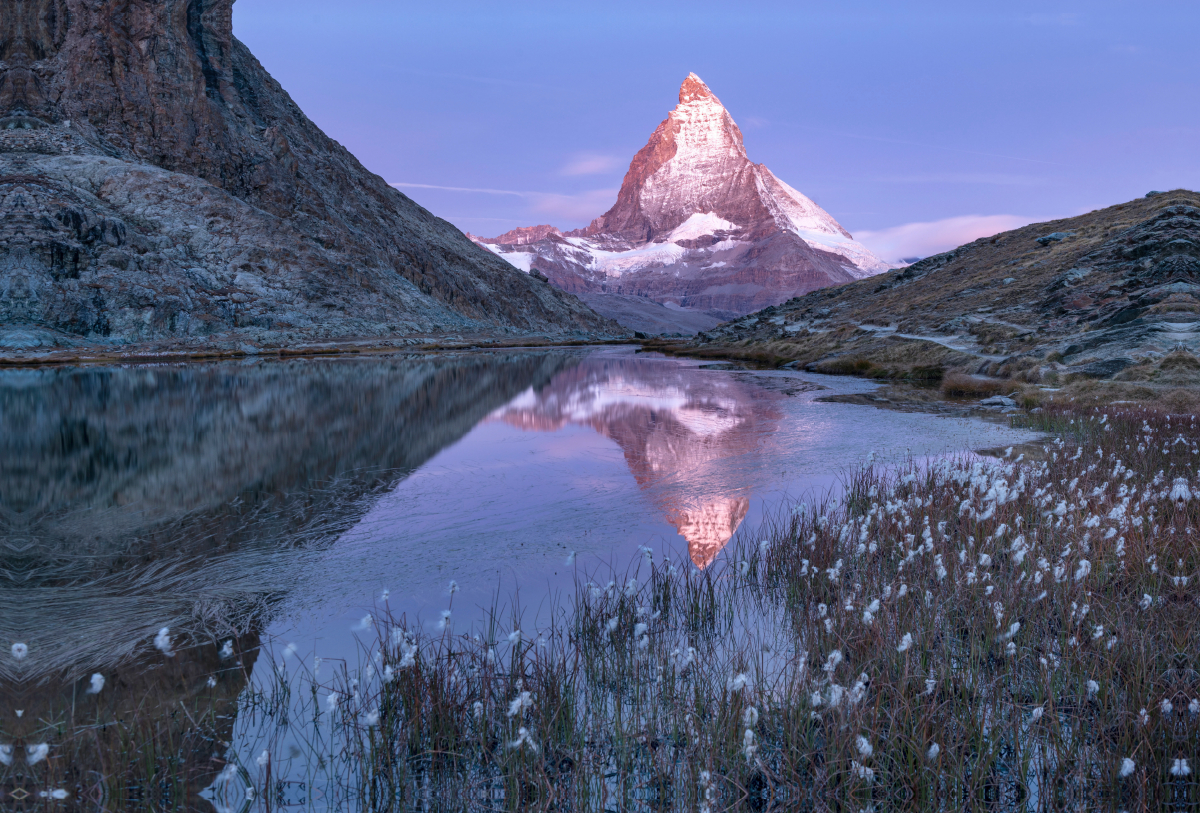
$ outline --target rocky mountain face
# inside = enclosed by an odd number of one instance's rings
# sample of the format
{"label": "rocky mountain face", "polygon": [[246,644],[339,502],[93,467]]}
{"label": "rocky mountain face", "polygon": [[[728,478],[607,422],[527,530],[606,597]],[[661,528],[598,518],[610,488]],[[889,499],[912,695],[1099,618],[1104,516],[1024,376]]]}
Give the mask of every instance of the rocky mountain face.
{"label": "rocky mountain face", "polygon": [[876,278],[802,296],[699,335],[695,347],[705,352],[801,363],[821,371],[896,375],[915,370],[953,370],[1038,382],[1068,380],[1071,376],[1153,384],[1200,383],[1200,248],[1200,194],[1176,189],[1068,219],[1032,225],[971,243]]}
{"label": "rocky mountain face", "polygon": [[695,74],[688,75],[680,90],[679,103],[632,160],[614,206],[584,229],[564,232],[547,225],[518,229],[494,238],[473,238],[521,269],[543,275],[562,290],[591,294],[586,301],[632,327],[635,317],[614,305],[606,307],[604,295],[635,296],[724,318],[736,317],[816,289],[860,279],[889,268],[812,201],[780,180],[764,165],[751,162],[747,156],[741,132],[719,100]]}
{"label": "rocky mountain face", "polygon": [[385,183],[312,123],[232,33],[232,0],[6,0],[0,26],[0,347],[13,349],[84,342],[195,341],[228,335],[269,344],[304,338],[443,332],[503,333],[604,331],[616,328],[573,298],[501,261]]}

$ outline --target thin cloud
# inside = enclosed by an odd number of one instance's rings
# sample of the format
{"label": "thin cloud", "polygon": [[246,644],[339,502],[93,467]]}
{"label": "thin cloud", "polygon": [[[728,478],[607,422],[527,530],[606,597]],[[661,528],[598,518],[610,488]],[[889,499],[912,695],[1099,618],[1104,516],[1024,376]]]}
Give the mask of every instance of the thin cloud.
{"label": "thin cloud", "polygon": [[588,222],[608,210],[614,203],[619,189],[601,189],[574,195],[556,194],[544,194],[535,198],[532,208],[535,213],[560,220]]}
{"label": "thin cloud", "polygon": [[390,186],[403,189],[424,189],[476,194],[515,196],[526,200],[532,217],[548,217],[557,219],[560,223],[564,221],[587,222],[603,213],[613,205],[619,189],[598,189],[577,194],[461,187],[403,182],[392,182]]}
{"label": "thin cloud", "polygon": [[889,262],[897,262],[904,258],[925,257],[944,252],[975,240],[1024,226],[1036,221],[1032,218],[1015,215],[968,215],[930,222],[916,222],[879,230],[857,232],[854,237],[873,251],[876,255]]}
{"label": "thin cloud", "polygon": [[617,168],[621,165],[620,159],[611,155],[584,152],[577,154],[560,170],[560,174],[566,176],[574,176],[602,174]]}

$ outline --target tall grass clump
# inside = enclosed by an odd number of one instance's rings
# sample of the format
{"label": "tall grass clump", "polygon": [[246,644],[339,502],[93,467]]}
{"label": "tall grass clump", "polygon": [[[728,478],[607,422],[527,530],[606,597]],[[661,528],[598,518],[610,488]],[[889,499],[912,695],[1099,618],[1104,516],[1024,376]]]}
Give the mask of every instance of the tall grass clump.
{"label": "tall grass clump", "polygon": [[539,630],[520,630],[519,619],[494,616],[472,632],[427,634],[401,616],[381,624],[365,668],[331,688],[341,699],[331,721],[348,766],[346,796],[364,810],[396,810],[447,805],[456,809],[659,810],[793,809],[806,810],[1194,810],[1200,802],[1195,772],[1200,769],[1200,636],[1196,634],[1200,441],[1194,417],[1135,410],[1079,413],[1053,407],[1022,422],[1049,435],[1045,443],[992,461],[969,456],[889,469],[866,467],[848,477],[840,500],[795,507],[753,536],[741,536],[717,563],[704,570],[644,556],[621,576],[582,575],[572,605]]}

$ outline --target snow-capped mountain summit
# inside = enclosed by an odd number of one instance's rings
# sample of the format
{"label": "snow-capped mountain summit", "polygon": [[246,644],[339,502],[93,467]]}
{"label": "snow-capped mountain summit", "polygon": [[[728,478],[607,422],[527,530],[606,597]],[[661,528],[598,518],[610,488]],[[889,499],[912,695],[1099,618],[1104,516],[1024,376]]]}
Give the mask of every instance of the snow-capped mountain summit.
{"label": "snow-capped mountain summit", "polygon": [[888,266],[857,241],[818,205],[748,158],[740,130],[724,106],[701,79],[692,72],[680,87],[679,102],[633,159],[613,207],[583,229],[564,233],[550,226],[524,227],[494,238],[473,238],[523,270],[541,272],[555,285],[581,295],[594,309],[630,324],[630,297],[643,297],[670,307],[706,312],[717,318],[736,317],[828,285],[847,282],[887,270]]}

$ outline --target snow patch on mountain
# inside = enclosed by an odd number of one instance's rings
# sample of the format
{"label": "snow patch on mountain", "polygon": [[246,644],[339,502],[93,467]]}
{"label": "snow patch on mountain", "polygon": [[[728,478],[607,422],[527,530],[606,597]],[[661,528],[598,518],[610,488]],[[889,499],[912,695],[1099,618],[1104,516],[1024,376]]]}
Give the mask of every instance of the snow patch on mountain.
{"label": "snow patch on mountain", "polygon": [[671,232],[667,239],[672,242],[697,239],[714,234],[718,231],[735,231],[740,230],[740,226],[724,219],[711,212],[693,214]]}

